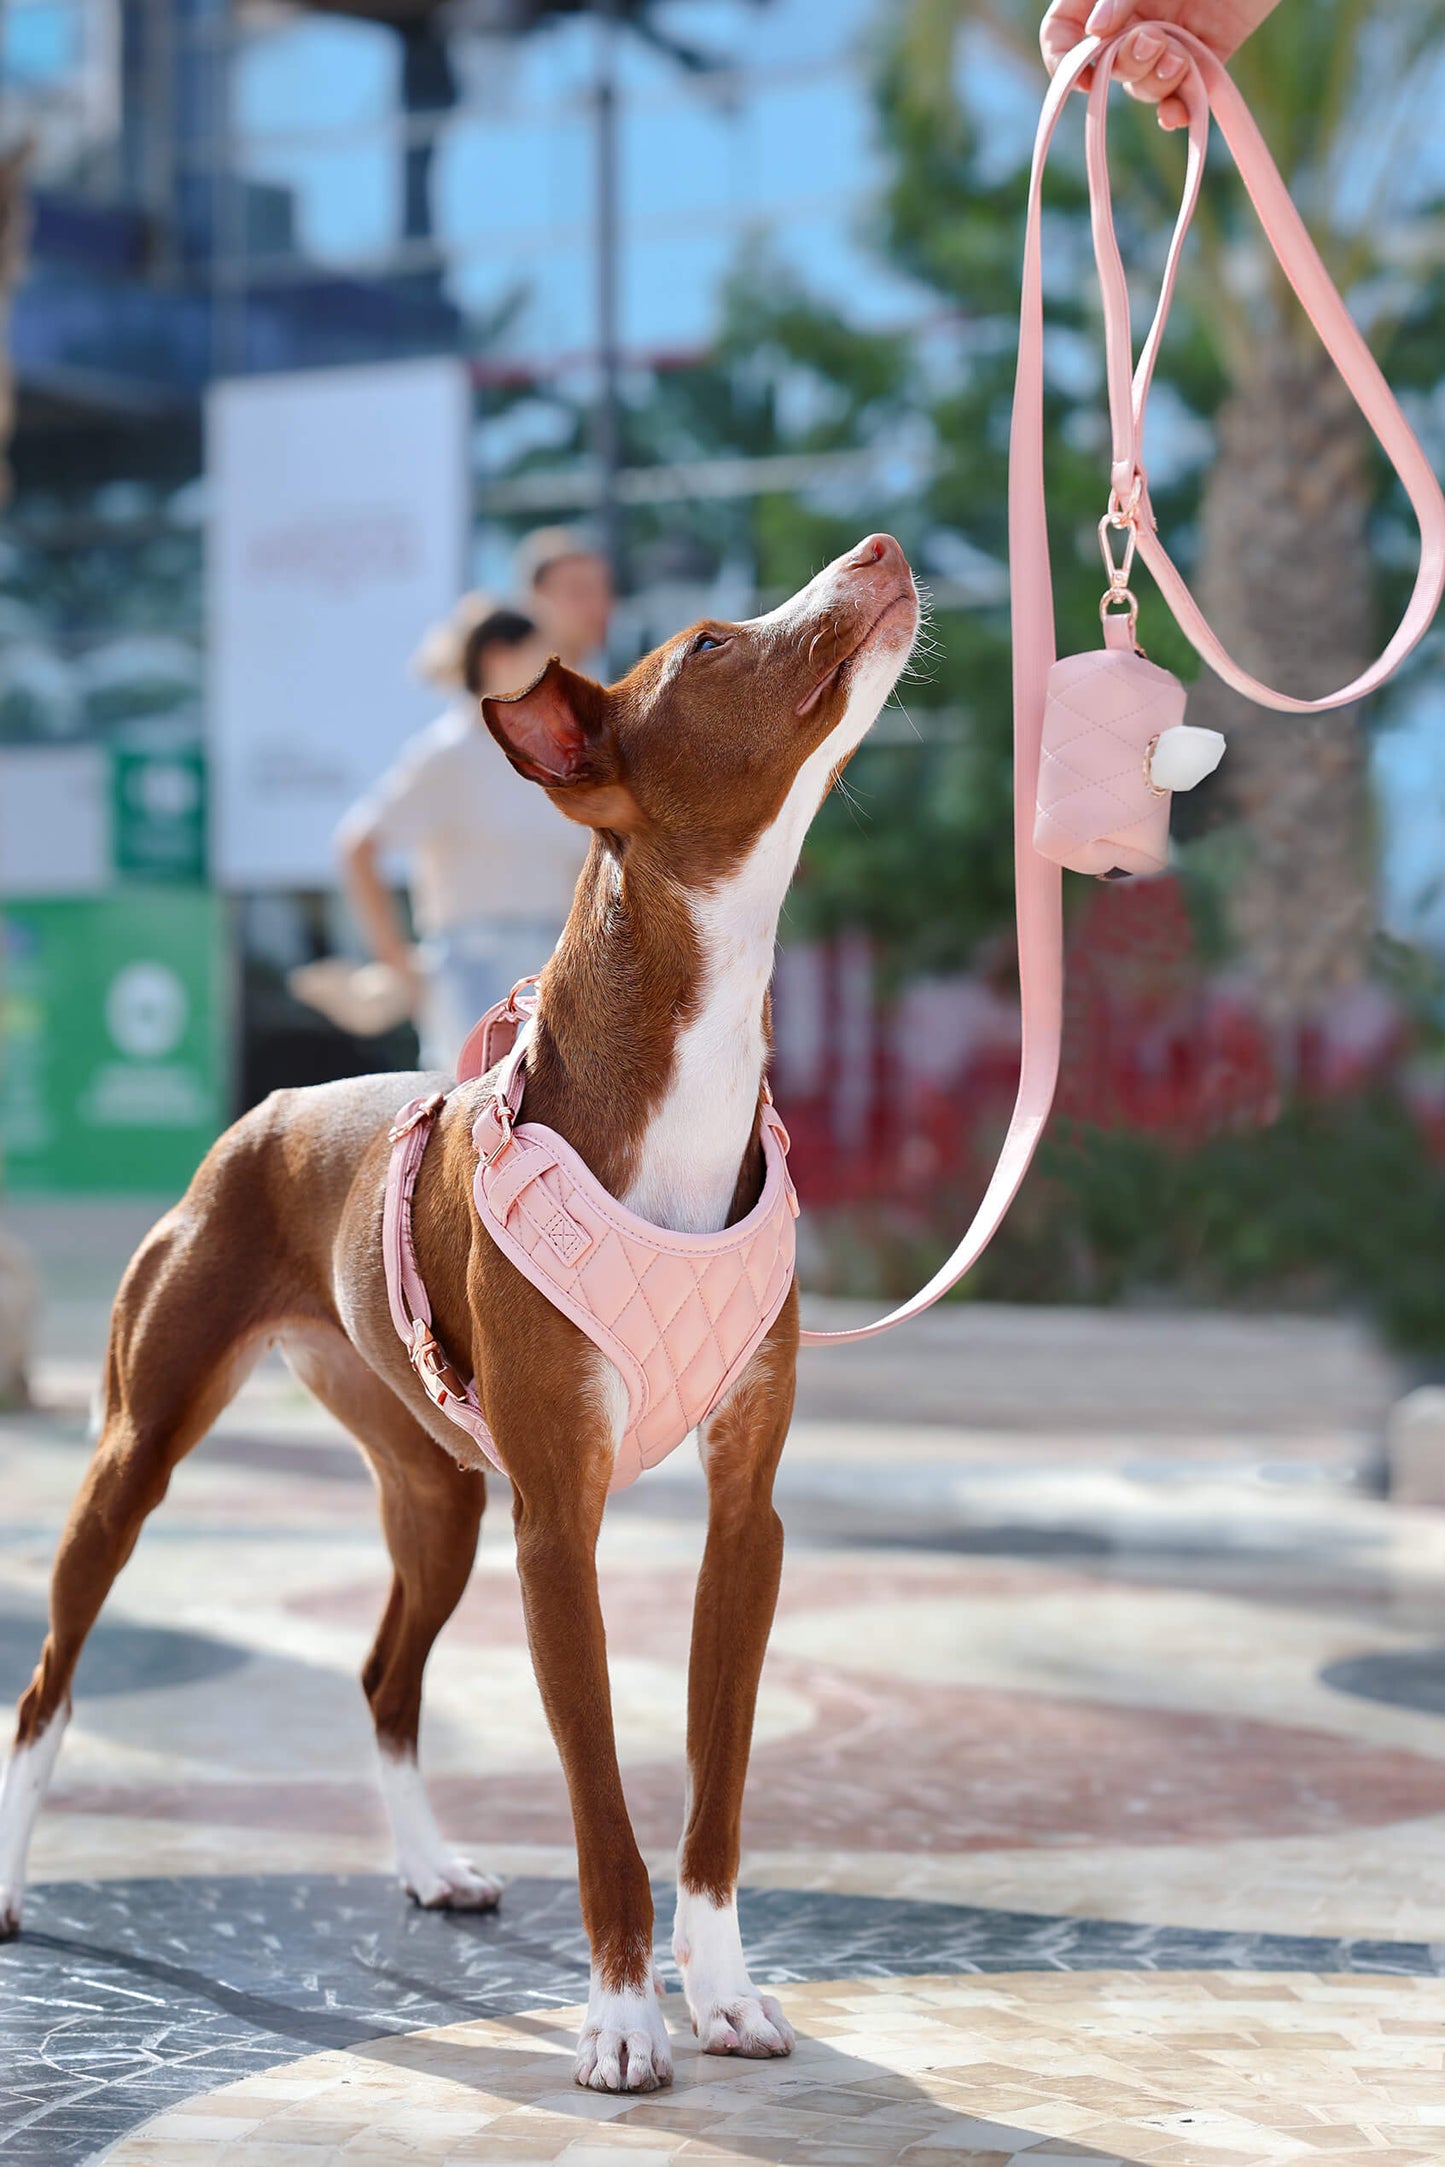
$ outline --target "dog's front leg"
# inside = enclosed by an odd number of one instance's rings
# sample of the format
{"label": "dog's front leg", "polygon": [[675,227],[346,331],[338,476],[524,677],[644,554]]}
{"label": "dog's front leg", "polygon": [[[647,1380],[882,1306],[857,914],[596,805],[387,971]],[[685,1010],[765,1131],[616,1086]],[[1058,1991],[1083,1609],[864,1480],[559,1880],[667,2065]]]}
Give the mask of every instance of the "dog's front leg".
{"label": "dog's front leg", "polygon": [[689,1683],[688,1735],[689,1805],[679,1858],[674,1949],[699,2043],[708,2053],[763,2057],[789,2054],[795,2038],[777,2002],[754,1987],[743,1956],[736,1907],[742,1802],[758,1686],[781,1575],[783,1530],[772,1503],[773,1477],[791,1419],[798,1326],[795,1293],[733,1390],[703,1430],[702,1449],[709,1490],[708,1534],[696,1595]]}
{"label": "dog's front leg", "polygon": [[574,1820],[582,1911],[592,1954],[590,1995],[574,2072],[577,2083],[605,2092],[646,2091],[671,2081],[672,2066],[667,2033],[655,1996],[652,1967],[653,1907],[649,1878],[629,1820],[617,1759],[595,1552],[618,1435],[626,1419],[626,1390],[612,1365],[590,1351],[571,1371],[582,1389],[544,1388],[525,1413],[530,1435],[513,1451],[507,1431],[497,1425],[497,1442],[513,1479],[517,1557],[532,1657],[545,1709],[563,1762]]}

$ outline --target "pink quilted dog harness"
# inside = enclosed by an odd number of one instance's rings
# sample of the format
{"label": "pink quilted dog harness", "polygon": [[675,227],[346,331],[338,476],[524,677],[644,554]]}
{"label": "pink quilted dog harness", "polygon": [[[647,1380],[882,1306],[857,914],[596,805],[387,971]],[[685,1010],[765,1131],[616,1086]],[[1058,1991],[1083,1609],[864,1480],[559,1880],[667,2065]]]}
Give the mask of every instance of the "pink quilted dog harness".
{"label": "pink quilted dog harness", "polygon": [[[565,1138],[543,1124],[518,1122],[525,1082],[526,1024],[536,1002],[515,992],[475,1028],[458,1065],[462,1081],[490,1067],[499,1044],[511,1039],[472,1131],[479,1157],[473,1192],[480,1220],[507,1258],[614,1363],[627,1384],[630,1410],[609,1486],[621,1489],[673,1450],[720,1402],[776,1319],[793,1279],[797,1201],[786,1163],[787,1134],[768,1099],[760,1123],[766,1180],[757,1205],[743,1220],[713,1235],[664,1230],[640,1219],[607,1193]],[[412,1240],[411,1201],[426,1142],[447,1094],[440,1091],[409,1102],[394,1124],[384,1204],[383,1249],[391,1316],[429,1399],[503,1468],[473,1381],[464,1383],[437,1342]]]}

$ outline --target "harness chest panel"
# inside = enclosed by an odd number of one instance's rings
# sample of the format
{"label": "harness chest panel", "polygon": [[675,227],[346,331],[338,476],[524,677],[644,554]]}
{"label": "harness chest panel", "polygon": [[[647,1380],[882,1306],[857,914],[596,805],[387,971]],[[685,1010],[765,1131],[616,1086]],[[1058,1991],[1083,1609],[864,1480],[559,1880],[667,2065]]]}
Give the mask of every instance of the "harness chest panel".
{"label": "harness chest panel", "polygon": [[612,1488],[623,1487],[672,1451],[710,1412],[738,1376],[778,1315],[794,1275],[796,1202],[786,1165],[786,1135],[771,1106],[764,1106],[761,1133],[767,1175],[759,1202],[747,1218],[716,1234],[691,1235],[667,1231],[640,1219],[608,1194],[564,1138],[542,1125],[522,1124],[490,1164],[499,1131],[491,1104],[473,1129],[480,1156],[473,1192],[481,1221],[509,1260],[614,1362],[629,1388],[629,1420],[614,1465]]}
{"label": "harness chest panel", "polygon": [[[756,1207],[739,1223],[709,1235],[675,1232],[644,1221],[611,1196],[561,1135],[542,1124],[516,1123],[525,1080],[524,1041],[508,1049],[472,1131],[479,1158],[473,1186],[477,1215],[505,1257],[612,1361],[628,1386],[628,1420],[615,1457],[610,1488],[622,1488],[671,1452],[719,1404],[775,1321],[794,1279],[797,1200],[787,1168],[787,1133],[768,1100],[759,1118],[766,1179]],[[463,1382],[436,1341],[411,1235],[411,1200],[426,1141],[445,1095],[438,1092],[404,1107],[393,1128],[383,1216],[383,1249],[392,1318],[429,1398],[505,1472],[473,1382]],[[494,1011],[478,1027],[478,1048],[494,1054],[522,1019]],[[462,1075],[472,1067],[464,1050]]]}

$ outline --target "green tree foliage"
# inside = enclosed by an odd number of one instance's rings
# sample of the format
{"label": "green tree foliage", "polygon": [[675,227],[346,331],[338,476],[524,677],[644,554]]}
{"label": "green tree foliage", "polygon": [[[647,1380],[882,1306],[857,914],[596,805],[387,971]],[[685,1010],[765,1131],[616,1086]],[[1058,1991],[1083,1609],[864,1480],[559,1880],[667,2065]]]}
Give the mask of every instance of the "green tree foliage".
{"label": "green tree foliage", "polygon": [[1445,1168],[1423,1150],[1418,1120],[1393,1089],[1381,1088],[1359,1098],[1291,1101],[1269,1129],[1209,1136],[1187,1152],[1146,1134],[1054,1126],[1018,1210],[987,1257],[971,1293],[989,1298],[1113,1302],[1163,1287],[1210,1306],[1263,1300],[1271,1306],[1318,1310],[1348,1306],[1372,1315],[1388,1340],[1404,1354],[1437,1360],[1445,1349],[1445,1277],[1440,1270],[1441,1230],[1445,1223]]}

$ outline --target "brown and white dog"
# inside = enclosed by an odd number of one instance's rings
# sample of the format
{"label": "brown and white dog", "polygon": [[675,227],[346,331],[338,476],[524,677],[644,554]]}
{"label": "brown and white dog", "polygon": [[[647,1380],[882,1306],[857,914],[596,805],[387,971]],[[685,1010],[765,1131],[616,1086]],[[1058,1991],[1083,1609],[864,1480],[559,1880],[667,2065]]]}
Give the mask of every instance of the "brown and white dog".
{"label": "brown and white dog", "polygon": [[[485,705],[486,721],[512,762],[594,837],[564,935],[544,975],[526,1082],[526,1114],[562,1132],[611,1194],[663,1228],[716,1232],[753,1208],[762,1179],[758,1126],[777,918],[808,827],[835,775],[873,723],[906,663],[919,622],[914,580],[896,541],[873,535],[767,617],[695,627],[654,652],[609,690],[553,662],[529,690]],[[0,1935],[18,1929],[28,1841],[69,1715],[71,1678],[86,1635],[177,1464],[205,1434],[263,1347],[279,1342],[296,1373],[355,1437],[373,1468],[395,1577],[364,1673],[402,1882],[421,1905],[486,1908],[500,1886],[449,1849],[433,1818],[416,1763],[423,1664],[469,1580],[486,1488],[466,1439],[424,1396],[388,1314],[380,1231],[391,1118],[428,1080],[389,1074],[276,1094],[227,1132],[130,1264],[113,1310],[100,1440],[58,1547],[46,1638],[0,1793]],[[480,1082],[456,1088],[439,1119],[415,1189],[414,1236],[441,1343],[460,1365],[470,1355],[486,1417],[513,1485],[516,1551],[535,1672],[569,1785],[593,1971],[576,2079],[601,2091],[646,2091],[672,2074],[667,2035],[652,1987],[653,1903],[618,1774],[594,1553],[628,1394],[618,1371],[496,1248],[472,1208]],[[785,2055],[793,2037],[777,2005],[750,1982],[736,1920],[741,1806],[758,1682],[775,1603],[784,1543],[771,1488],[791,1415],[798,1330],[795,1289],[746,1370],[700,1433],[710,1503],[689,1667],[687,1815],[679,1853],[675,1948],[696,2033],[707,2052]]]}

